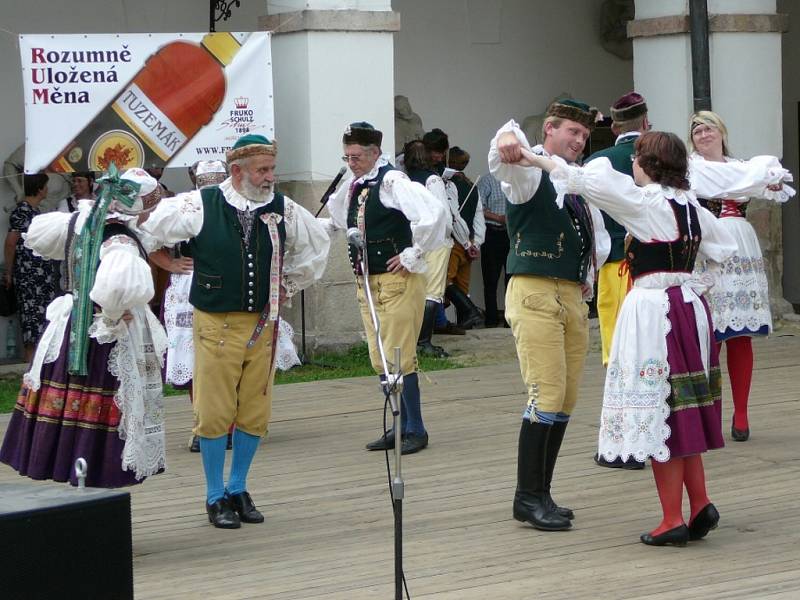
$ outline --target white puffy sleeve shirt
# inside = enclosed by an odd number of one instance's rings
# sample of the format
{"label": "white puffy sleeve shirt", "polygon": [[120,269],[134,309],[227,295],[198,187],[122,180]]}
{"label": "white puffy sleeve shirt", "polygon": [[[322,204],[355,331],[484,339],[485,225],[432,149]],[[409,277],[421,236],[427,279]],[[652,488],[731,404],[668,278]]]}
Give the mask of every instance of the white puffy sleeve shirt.
{"label": "white puffy sleeve shirt", "polygon": [[669,241],[678,237],[678,227],[673,210],[667,200],[672,199],[682,205],[691,204],[696,207],[702,233],[702,237],[699,252],[704,256],[718,262],[722,262],[734,253],[737,247],[735,240],[710,212],[699,205],[693,192],[652,184],[642,187],[637,186],[632,177],[614,170],[607,157],[597,158],[583,167],[568,165],[558,157],[553,157],[559,166],[549,175],[558,194],[570,193],[578,194],[624,226],[633,237],[644,242]]}
{"label": "white puffy sleeve shirt", "polygon": [[[379,200],[385,207],[398,210],[409,220],[412,233],[412,247],[406,248],[400,253],[401,264],[410,272],[420,273],[425,271],[424,254],[445,245],[447,239],[446,232],[448,216],[440,201],[424,186],[409,179],[405,173],[393,169],[384,176],[379,193]],[[347,230],[348,193],[355,179],[352,175],[341,184],[328,203],[330,218],[327,224],[331,230]],[[388,162],[382,156],[371,172],[354,182],[376,178],[378,169]]]}
{"label": "white puffy sleeve shirt", "polygon": [[[283,261],[283,286],[289,298],[321,278],[326,266],[330,243],[330,239],[323,225],[307,210],[284,195],[284,216],[286,232]],[[162,200],[141,228],[167,245],[189,240],[200,233],[203,222],[203,205],[200,191],[195,191]],[[236,191],[229,178],[219,186],[227,202],[239,210],[254,209],[263,206],[265,202],[257,203],[247,199]],[[271,196],[265,203],[272,201]]]}
{"label": "white puffy sleeve shirt", "polygon": [[125,311],[137,306],[145,305],[154,295],[153,279],[150,266],[141,256],[138,244],[128,236],[117,235],[104,241],[100,251],[100,263],[96,273],[94,285],[90,293],[90,298],[102,308],[103,315],[113,321],[118,320]]}
{"label": "white puffy sleeve shirt", "polygon": [[[791,174],[783,168],[777,158],[772,156],[757,156],[745,161],[731,159],[724,162],[708,161],[698,154],[694,152],[689,158],[689,178],[692,190],[701,198],[714,199],[727,199],[745,201],[752,197],[762,199],[772,200],[781,203],[786,201],[795,195],[795,190],[783,182],[792,181]],[[777,191],[769,190],[766,186],[782,184],[782,189]]]}

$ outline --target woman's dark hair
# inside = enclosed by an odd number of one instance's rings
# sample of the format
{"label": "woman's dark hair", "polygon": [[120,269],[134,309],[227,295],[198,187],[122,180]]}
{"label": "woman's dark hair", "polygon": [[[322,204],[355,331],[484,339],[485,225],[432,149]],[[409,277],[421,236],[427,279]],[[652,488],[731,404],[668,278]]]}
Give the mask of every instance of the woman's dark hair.
{"label": "woman's dark hair", "polygon": [[427,154],[426,148],[422,141],[418,140],[411,140],[404,147],[404,152],[403,160],[406,170],[431,170],[431,166]]}
{"label": "woman's dark hair", "polygon": [[677,135],[667,132],[656,131],[645,133],[639,137],[635,144],[635,150],[639,166],[650,178],[655,183],[684,190],[689,190],[690,186],[687,175],[687,152],[684,143]]}
{"label": "woman's dark hair", "polygon": [[38,194],[41,190],[47,186],[49,180],[47,175],[44,172],[31,175],[24,175],[24,193],[26,197],[34,196]]}

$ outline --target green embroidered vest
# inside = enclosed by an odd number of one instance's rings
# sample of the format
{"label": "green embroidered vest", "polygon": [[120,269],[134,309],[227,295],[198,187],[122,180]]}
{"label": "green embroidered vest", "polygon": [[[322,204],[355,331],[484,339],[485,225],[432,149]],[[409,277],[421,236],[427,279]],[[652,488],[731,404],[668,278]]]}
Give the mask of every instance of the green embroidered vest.
{"label": "green embroidered vest", "polygon": [[[273,249],[268,227],[260,217],[269,213],[284,214],[284,196],[276,192],[270,203],[253,211],[253,219],[249,242],[245,247],[242,227],[235,208],[227,202],[221,190],[217,186],[201,190],[203,206],[203,224],[200,233],[187,243],[187,254],[194,259],[194,270],[190,292],[190,303],[198,309],[208,312],[262,312],[269,299],[270,279],[270,268]],[[278,224],[280,247],[277,251],[281,252],[286,239],[285,221],[281,218]]]}
{"label": "green embroidered vest", "polygon": [[583,283],[586,278],[592,257],[594,240],[587,207],[581,198],[574,196],[565,198],[564,208],[559,209],[555,203],[556,193],[547,173],[543,172],[538,189],[529,202],[521,204],[506,203],[506,214],[510,245],[506,268],[508,274],[528,274],[558,278]]}
{"label": "green embroidered vest", "polygon": [[[367,248],[368,267],[370,274],[386,273],[388,259],[401,253],[404,249],[413,245],[410,223],[401,211],[385,207],[381,202],[379,197],[381,184],[386,173],[394,169],[390,163],[380,168],[376,178],[359,184],[355,186],[349,199],[347,222],[348,228],[357,227],[357,217],[360,204],[365,204],[364,226]],[[358,260],[358,252],[355,246],[349,245],[349,252],[351,263],[355,270]]]}

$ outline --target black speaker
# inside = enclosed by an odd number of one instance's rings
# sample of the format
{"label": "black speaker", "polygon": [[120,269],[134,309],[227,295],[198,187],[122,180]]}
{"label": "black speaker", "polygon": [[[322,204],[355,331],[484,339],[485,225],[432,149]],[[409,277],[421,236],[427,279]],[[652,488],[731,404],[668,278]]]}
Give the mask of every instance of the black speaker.
{"label": "black speaker", "polygon": [[5,600],[49,600],[56,599],[133,600],[133,581],[130,495],[126,492],[91,488],[79,489],[60,484],[45,485],[21,484],[0,484],[0,594]]}

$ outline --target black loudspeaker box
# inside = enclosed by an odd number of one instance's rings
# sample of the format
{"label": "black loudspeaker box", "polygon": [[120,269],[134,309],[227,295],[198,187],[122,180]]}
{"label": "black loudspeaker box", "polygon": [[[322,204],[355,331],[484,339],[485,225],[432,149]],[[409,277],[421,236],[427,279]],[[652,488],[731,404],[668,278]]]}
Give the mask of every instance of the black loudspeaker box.
{"label": "black loudspeaker box", "polygon": [[0,484],[0,596],[5,600],[133,600],[133,579],[130,495],[126,492],[91,488],[79,489],[56,483],[22,483],[18,484]]}

